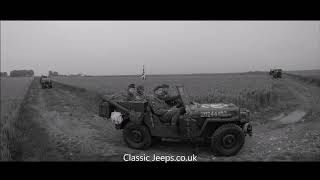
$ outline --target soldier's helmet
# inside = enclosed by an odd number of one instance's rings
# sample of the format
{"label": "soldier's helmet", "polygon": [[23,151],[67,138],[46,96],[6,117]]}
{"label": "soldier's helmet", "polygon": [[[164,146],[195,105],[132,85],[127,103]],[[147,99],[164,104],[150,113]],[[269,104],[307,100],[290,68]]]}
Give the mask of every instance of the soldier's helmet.
{"label": "soldier's helmet", "polygon": [[162,87],[164,88],[168,88],[171,87],[167,84],[162,84]]}
{"label": "soldier's helmet", "polygon": [[154,88],[154,92],[161,88],[165,88],[167,87],[162,85],[164,84],[160,85],[159,85]]}
{"label": "soldier's helmet", "polygon": [[133,88],[135,88],[135,84],[129,84],[128,87],[128,89]]}

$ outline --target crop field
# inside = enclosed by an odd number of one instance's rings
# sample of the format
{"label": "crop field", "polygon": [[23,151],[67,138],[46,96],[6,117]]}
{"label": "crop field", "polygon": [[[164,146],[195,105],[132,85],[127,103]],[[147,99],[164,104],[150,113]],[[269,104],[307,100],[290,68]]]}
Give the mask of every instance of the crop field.
{"label": "crop field", "polygon": [[17,117],[20,105],[33,79],[34,78],[28,77],[22,77],[16,78],[8,77],[6,78],[1,78],[1,112],[0,131],[1,137],[0,144],[1,142],[0,149],[0,159],[5,160],[10,159],[10,153],[8,149],[8,142],[12,142],[12,140],[14,133],[14,128],[12,127],[14,122]]}
{"label": "crop field", "polygon": [[320,70],[303,70],[299,71],[288,71],[288,75],[289,74],[294,77],[303,81],[315,84],[319,86],[320,86]]}
{"label": "crop field", "polygon": [[319,79],[320,81],[320,70],[302,70],[300,71],[288,71],[288,73],[296,75],[298,75],[306,77],[311,77],[317,79]]}
{"label": "crop field", "polygon": [[277,100],[277,94],[275,91],[275,81],[265,74],[263,73],[239,73],[237,74],[221,74],[199,75],[158,75],[148,76],[147,80],[143,81],[135,76],[121,76],[87,77],[55,77],[53,80],[66,84],[83,88],[105,94],[112,94],[122,92],[124,92],[128,84],[133,83],[137,85],[142,84],[146,90],[146,94],[151,94],[153,88],[157,85],[165,83],[171,86],[172,95],[176,93],[173,85],[180,84],[184,85],[188,93],[193,100],[200,102],[205,102],[212,103],[219,102],[234,103],[248,108],[255,111],[261,107],[269,106]]}

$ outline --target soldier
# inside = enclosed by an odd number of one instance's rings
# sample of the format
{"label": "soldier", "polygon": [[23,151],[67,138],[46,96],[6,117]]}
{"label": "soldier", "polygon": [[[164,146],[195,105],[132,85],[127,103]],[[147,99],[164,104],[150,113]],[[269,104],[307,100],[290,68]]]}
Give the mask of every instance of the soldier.
{"label": "soldier", "polygon": [[171,107],[163,100],[159,98],[163,96],[165,92],[164,91],[165,86],[161,85],[159,86],[157,86],[154,90],[154,95],[149,97],[149,102],[154,113],[160,117],[160,121],[166,123],[166,122],[170,122],[173,125],[177,125],[177,123],[179,116],[181,112],[181,108]]}
{"label": "soldier", "polygon": [[136,98],[136,94],[137,92],[136,91],[135,84],[131,84],[128,86],[127,93],[127,101],[134,101]]}
{"label": "soldier", "polygon": [[160,85],[163,87],[163,91],[164,91],[163,95],[159,96],[159,98],[163,100],[168,104],[171,106],[175,105],[177,104],[177,100],[181,99],[180,98],[180,96],[178,95],[174,96],[170,96],[168,90],[169,89],[169,85],[165,84]]}
{"label": "soldier", "polygon": [[140,85],[137,87],[137,91],[136,100],[141,101],[141,100],[145,100],[146,98],[144,94],[144,86]]}

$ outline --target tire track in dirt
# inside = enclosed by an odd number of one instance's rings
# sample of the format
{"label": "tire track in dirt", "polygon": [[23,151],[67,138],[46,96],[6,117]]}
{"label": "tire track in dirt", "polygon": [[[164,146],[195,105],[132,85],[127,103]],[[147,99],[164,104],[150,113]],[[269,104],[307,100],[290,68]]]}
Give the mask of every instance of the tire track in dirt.
{"label": "tire track in dirt", "polygon": [[[263,145],[270,153],[265,153],[265,160],[320,160],[320,137],[316,134],[320,134],[320,118],[316,121],[312,121],[308,115],[309,112],[315,111],[316,113],[320,112],[320,108],[319,103],[320,92],[318,87],[311,84],[306,83],[298,81],[285,75],[281,82],[297,99],[299,104],[295,112],[298,111],[302,111],[307,112],[307,116],[306,114],[301,121],[286,124],[278,121],[270,121],[270,117],[269,119],[270,123],[257,127],[256,131],[258,136],[262,136],[260,141]],[[313,136],[309,134],[314,134],[315,136],[311,137]]]}
{"label": "tire track in dirt", "polygon": [[118,147],[114,148],[112,147],[122,143],[120,140],[120,132],[116,132],[116,130],[111,128],[106,121],[90,111],[88,109],[86,105],[85,100],[75,94],[56,85],[53,89],[41,91],[40,96],[40,105],[42,114],[44,121],[44,125],[52,138],[56,143],[58,148],[72,160],[85,160],[83,159],[101,160],[106,159],[103,157],[112,156],[122,149]]}
{"label": "tire track in dirt", "polygon": [[19,118],[15,125],[17,143],[15,149],[13,150],[14,154],[14,160],[22,161],[36,161],[43,160],[56,161],[63,160],[63,158],[59,152],[55,148],[54,144],[50,143],[48,134],[45,128],[41,127],[39,123],[42,119],[39,112],[38,108],[39,100],[39,91],[38,84],[35,79],[31,84],[30,89],[27,95],[26,101],[24,105],[20,114],[19,113]]}
{"label": "tire track in dirt", "polygon": [[[23,116],[24,120],[23,122],[28,125],[28,129],[24,129],[25,137],[21,142],[21,152],[27,152],[16,159],[23,160],[31,160],[35,161],[44,160],[94,160],[118,160],[120,156],[114,157],[115,154],[130,151],[124,144],[121,137],[121,132],[112,128],[110,122],[103,119],[91,110],[95,104],[88,104],[88,101],[77,94],[65,89],[57,84],[51,89],[41,89],[36,78],[33,83],[32,88],[29,94],[29,100]],[[38,147],[36,148],[30,147],[29,144]],[[21,127],[21,129],[27,127]]]}
{"label": "tire track in dirt", "polygon": [[[253,127],[254,132],[252,137],[247,137],[245,145],[237,155],[232,157],[218,157],[214,159],[217,161],[276,161],[301,160],[320,160],[320,119],[310,119],[307,114],[302,121],[291,123],[284,123],[272,120],[272,117],[261,117],[262,120],[267,123],[259,124],[254,124]],[[282,86],[295,96],[296,100],[292,99],[287,99],[299,104],[298,105],[297,110],[302,110],[309,113],[311,112],[319,114],[320,110],[320,89],[316,86],[302,82],[297,81],[285,75],[283,79],[275,81],[275,85],[280,85]]]}

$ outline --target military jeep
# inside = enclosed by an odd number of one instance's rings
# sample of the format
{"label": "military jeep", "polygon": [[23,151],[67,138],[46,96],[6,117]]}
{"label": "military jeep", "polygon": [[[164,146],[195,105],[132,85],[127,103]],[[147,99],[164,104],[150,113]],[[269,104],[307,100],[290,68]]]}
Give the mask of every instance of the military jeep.
{"label": "military jeep", "polygon": [[53,86],[52,85],[52,81],[49,77],[45,76],[41,76],[40,78],[40,82],[42,89],[48,88],[52,88]]}
{"label": "military jeep", "polygon": [[274,79],[281,78],[282,78],[282,69],[272,69],[269,71],[269,75],[271,75]]}
{"label": "military jeep", "polygon": [[201,104],[191,101],[189,97],[185,91],[183,86],[176,86],[178,92],[181,98],[182,105],[185,110],[180,116],[178,125],[173,125],[161,122],[159,117],[153,113],[153,111],[147,100],[142,102],[130,101],[116,101],[109,99],[105,99],[99,106],[99,115],[106,118],[110,119],[112,112],[121,112],[123,120],[120,124],[115,124],[115,129],[123,129],[123,136],[124,140],[129,147],[136,149],[145,149],[155,142],[162,138],[174,138],[184,140],[189,140],[195,142],[202,142],[205,144],[210,145],[214,153],[218,155],[229,156],[237,154],[244,144],[246,135],[252,135],[252,127],[250,123],[250,113],[248,109],[238,107],[233,104]]}

